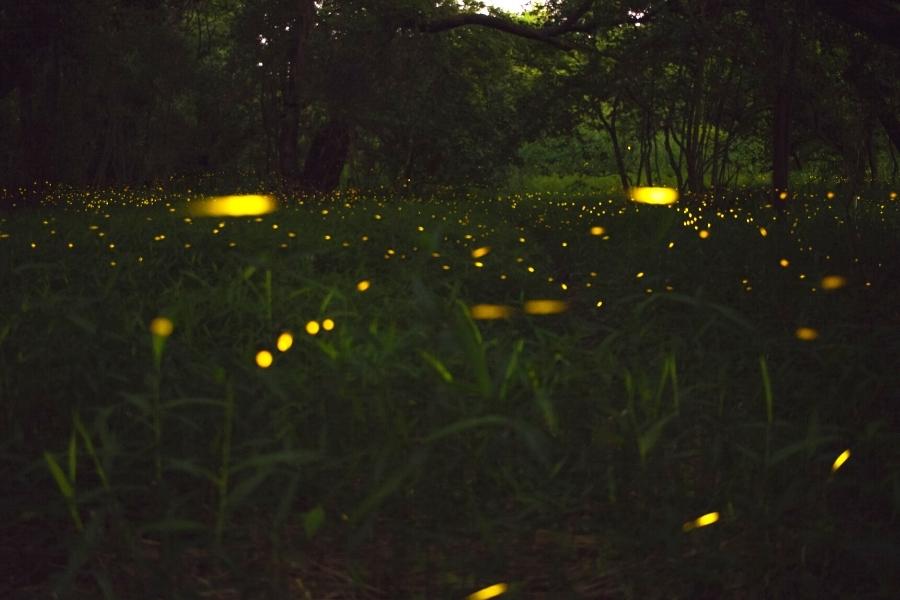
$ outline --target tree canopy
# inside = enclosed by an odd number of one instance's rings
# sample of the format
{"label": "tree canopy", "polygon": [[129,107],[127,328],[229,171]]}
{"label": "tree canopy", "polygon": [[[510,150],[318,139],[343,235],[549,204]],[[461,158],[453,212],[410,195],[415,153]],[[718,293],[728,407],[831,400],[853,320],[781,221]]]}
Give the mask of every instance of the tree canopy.
{"label": "tree canopy", "polygon": [[0,8],[0,162],[6,187],[56,180],[76,184],[148,184],[172,177],[214,172],[243,173],[274,179],[291,188],[327,192],[342,186],[424,191],[449,187],[504,187],[515,172],[610,176],[622,186],[667,183],[693,193],[724,190],[742,181],[769,180],[776,195],[789,187],[791,170],[811,176],[837,175],[853,183],[897,175],[900,144],[900,40],[900,3],[895,0],[548,0],[526,15],[508,15],[471,0],[51,0],[8,4]]}

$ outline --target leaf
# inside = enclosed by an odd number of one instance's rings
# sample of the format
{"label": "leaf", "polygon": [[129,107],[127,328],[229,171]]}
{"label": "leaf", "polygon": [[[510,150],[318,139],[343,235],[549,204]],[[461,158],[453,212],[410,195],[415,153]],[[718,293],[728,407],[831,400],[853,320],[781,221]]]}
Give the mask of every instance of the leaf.
{"label": "leaf", "polygon": [[518,368],[518,360],[524,348],[524,340],[520,339],[515,342],[512,351],[508,359],[505,371],[498,387],[498,393],[497,395],[499,400],[504,400],[508,391],[509,385]]}
{"label": "leaf", "polygon": [[298,466],[308,464],[316,461],[320,459],[320,455],[316,452],[304,450],[287,450],[267,454],[263,454],[254,456],[234,465],[231,470],[234,474],[249,468],[272,467],[280,464],[284,464],[292,466]]}
{"label": "leaf", "polygon": [[420,351],[420,355],[439,375],[446,383],[453,383],[453,377],[451,373],[439,359],[426,351]]}
{"label": "leaf", "polygon": [[481,428],[487,426],[509,427],[513,423],[508,418],[495,415],[487,415],[485,416],[466,419],[457,421],[434,432],[425,437],[423,443],[430,444],[440,440],[469,430]]}
{"label": "leaf", "polygon": [[484,343],[479,329],[471,317],[468,307],[461,300],[456,300],[456,315],[457,333],[463,346],[465,354],[469,361],[470,365],[474,371],[479,391],[483,398],[490,398],[492,390],[492,385],[489,374]]}
{"label": "leaf", "polygon": [[657,443],[665,426],[676,416],[676,412],[660,419],[646,430],[638,436],[638,447],[640,456],[643,461],[649,453],[650,453]]}
{"label": "leaf", "polygon": [[325,512],[321,505],[317,505],[316,507],[308,511],[303,514],[303,524],[307,539],[312,539],[324,523],[325,517]]}
{"label": "leaf", "polygon": [[48,452],[44,452],[43,455],[51,474],[64,498],[70,500],[74,498],[74,489],[54,456]]}
{"label": "leaf", "polygon": [[173,470],[183,472],[198,478],[206,480],[218,486],[219,478],[216,474],[209,470],[182,459],[174,459],[169,462],[169,467]]}

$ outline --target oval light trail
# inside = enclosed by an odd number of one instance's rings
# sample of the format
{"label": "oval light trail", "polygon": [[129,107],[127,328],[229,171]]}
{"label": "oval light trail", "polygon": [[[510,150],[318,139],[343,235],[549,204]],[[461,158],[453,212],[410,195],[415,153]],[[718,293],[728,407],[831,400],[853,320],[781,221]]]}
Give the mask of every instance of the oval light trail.
{"label": "oval light trail", "polygon": [[270,213],[277,210],[277,203],[272,196],[264,195],[229,195],[211,197],[192,203],[188,208],[192,216],[229,216],[233,217],[246,216],[256,216]]}
{"label": "oval light trail", "polygon": [[506,583],[498,583],[482,589],[468,596],[466,600],[488,600],[504,594],[509,589]]}
{"label": "oval light trail", "polygon": [[153,335],[162,338],[166,338],[173,332],[174,326],[170,319],[163,317],[157,317],[152,320],[149,327],[150,330]]}
{"label": "oval light trail", "polygon": [[476,259],[481,258],[485,256],[490,253],[491,249],[489,246],[485,246],[474,249],[471,253],[472,258]]}
{"label": "oval light trail", "polygon": [[795,337],[800,340],[805,341],[813,341],[819,337],[818,331],[812,328],[808,327],[801,327],[795,330]]}
{"label": "oval light trail", "polygon": [[557,314],[563,312],[568,309],[568,302],[557,300],[531,300],[524,303],[523,309],[527,314],[540,315]]}
{"label": "oval light trail", "polygon": [[837,275],[829,275],[822,278],[820,285],[823,290],[835,290],[845,286],[848,283],[845,277]]}
{"label": "oval light trail", "polygon": [[645,204],[658,205],[667,205],[675,203],[678,199],[678,191],[672,188],[664,187],[634,187],[630,189],[630,196],[632,201]]}
{"label": "oval light trail", "polygon": [[289,332],[282,332],[277,339],[276,345],[279,351],[285,352],[291,348],[293,344],[293,335]]}
{"label": "oval light trail", "polygon": [[837,457],[833,463],[832,468],[832,473],[836,472],[840,468],[843,466],[850,457],[851,453],[849,449],[846,449]]}
{"label": "oval light trail", "polygon": [[713,524],[719,520],[720,516],[718,512],[712,512],[703,515],[692,521],[686,522],[681,529],[686,532]]}
{"label": "oval light trail", "polygon": [[273,363],[274,358],[270,351],[265,350],[261,350],[256,354],[255,361],[257,365],[261,368],[266,368],[270,367]]}
{"label": "oval light trail", "polygon": [[477,304],[470,307],[470,314],[473,319],[480,320],[488,320],[508,318],[514,314],[514,310],[511,306],[492,304]]}

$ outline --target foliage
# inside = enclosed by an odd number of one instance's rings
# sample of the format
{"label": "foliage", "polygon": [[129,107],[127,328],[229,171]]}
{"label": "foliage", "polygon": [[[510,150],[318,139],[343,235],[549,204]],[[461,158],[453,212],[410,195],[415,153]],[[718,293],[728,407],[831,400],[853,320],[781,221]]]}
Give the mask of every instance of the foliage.
{"label": "foliage", "polygon": [[[399,200],[391,196],[282,197],[283,210],[263,217],[185,219],[183,194],[50,190],[41,207],[2,217],[0,231],[0,395],[2,402],[3,537],[8,574],[1,595],[152,598],[231,594],[277,597],[460,597],[497,582],[509,582],[509,596],[646,598],[892,596],[898,583],[896,410],[898,202],[876,188],[856,203],[839,188],[833,201],[813,187],[782,213],[749,196],[731,206],[696,203],[657,208],[591,195]],[[511,306],[517,314],[497,321],[473,320],[468,308],[481,302]],[[525,300],[564,299],[568,310],[550,315],[525,314]],[[281,332],[293,331],[293,346],[281,353],[274,346]],[[253,359],[263,348],[275,355],[272,366],[260,369]],[[842,275],[848,285],[829,291],[822,282],[826,275]],[[799,326],[818,330],[812,342],[794,337]],[[851,458],[836,472],[832,462],[848,447]]]}

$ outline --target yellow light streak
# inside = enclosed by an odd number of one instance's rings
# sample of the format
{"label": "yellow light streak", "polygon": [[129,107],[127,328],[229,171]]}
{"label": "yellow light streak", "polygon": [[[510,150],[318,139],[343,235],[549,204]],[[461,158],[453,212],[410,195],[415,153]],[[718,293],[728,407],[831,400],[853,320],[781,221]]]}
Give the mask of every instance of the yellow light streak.
{"label": "yellow light streak", "polygon": [[819,335],[818,331],[812,328],[808,327],[800,327],[795,331],[795,335],[799,340],[806,341],[811,341],[817,339]]}
{"label": "yellow light streak", "polygon": [[474,249],[471,253],[472,258],[477,259],[481,258],[485,256],[490,253],[491,249],[489,246],[485,246]]}
{"label": "yellow light streak", "polygon": [[843,276],[835,275],[827,275],[821,280],[820,285],[823,290],[835,290],[845,286],[847,284],[847,280]]}
{"label": "yellow light streak", "polygon": [[277,203],[272,196],[264,195],[230,195],[210,197],[190,204],[189,211],[192,216],[224,216],[228,217],[249,216],[267,214],[277,210]]}
{"label": "yellow light streak", "polygon": [[716,522],[720,519],[720,514],[717,512],[712,512],[703,515],[692,521],[685,522],[682,527],[683,531],[687,532],[692,530],[710,525]]}
{"label": "yellow light streak", "polygon": [[259,367],[264,369],[270,367],[273,363],[274,359],[272,353],[266,350],[261,350],[256,354],[255,361]]}
{"label": "yellow light streak", "polygon": [[832,473],[836,472],[840,468],[844,465],[851,455],[851,451],[848,449],[846,449],[836,458],[832,466]]}
{"label": "yellow light streak", "polygon": [[166,338],[173,332],[174,326],[170,319],[163,317],[157,317],[152,320],[149,327],[150,330],[153,335],[162,338]]}
{"label": "yellow light streak", "polygon": [[284,332],[279,335],[276,343],[277,349],[282,352],[285,352],[291,348],[293,344],[293,335],[289,332]]}
{"label": "yellow light streak", "polygon": [[470,314],[473,319],[482,320],[490,320],[508,318],[514,314],[515,309],[509,306],[494,304],[478,304],[470,307]]}
{"label": "yellow light streak", "polygon": [[633,187],[630,191],[630,196],[632,201],[645,204],[656,205],[665,205],[674,204],[678,198],[678,193],[676,189],[665,187]]}
{"label": "yellow light streak", "polygon": [[506,583],[500,583],[489,586],[471,594],[467,598],[467,600],[488,600],[499,596],[505,593],[509,589]]}
{"label": "yellow light streak", "polygon": [[524,303],[523,309],[527,314],[540,315],[544,315],[561,313],[568,309],[568,302],[557,300],[531,300]]}

